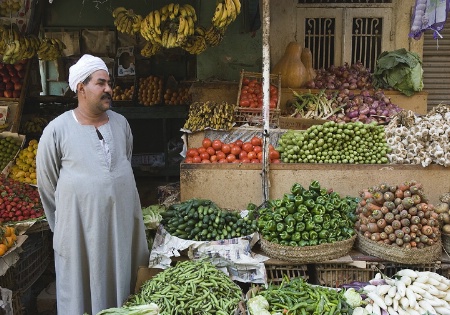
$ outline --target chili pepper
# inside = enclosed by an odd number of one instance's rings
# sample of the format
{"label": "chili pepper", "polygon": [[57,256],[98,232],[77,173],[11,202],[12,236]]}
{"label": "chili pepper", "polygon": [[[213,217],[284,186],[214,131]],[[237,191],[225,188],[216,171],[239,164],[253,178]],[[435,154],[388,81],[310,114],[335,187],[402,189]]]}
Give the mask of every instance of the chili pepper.
{"label": "chili pepper", "polygon": [[285,230],[285,225],[283,223],[279,222],[276,224],[276,230],[277,232],[281,232]]}
{"label": "chili pepper", "polygon": [[319,233],[319,238],[322,239],[327,239],[329,236],[329,231],[324,229],[322,229]]}
{"label": "chili pepper", "polygon": [[292,215],[295,221],[298,222],[303,220],[303,214],[299,212],[296,212]]}
{"label": "chili pepper", "polygon": [[283,240],[289,240],[291,239],[291,235],[286,231],[282,231],[280,234],[280,238]]}
{"label": "chili pepper", "polygon": [[312,231],[314,229],[315,225],[314,221],[312,220],[310,220],[306,222],[306,225],[305,230],[308,231]]}
{"label": "chili pepper", "polygon": [[304,200],[305,201],[313,198],[313,195],[311,191],[307,190],[306,190],[302,192],[302,196]]}
{"label": "chili pepper", "polygon": [[301,233],[302,240],[309,241],[309,232],[305,231]]}
{"label": "chili pepper", "polygon": [[296,241],[291,240],[290,242],[289,240],[289,246],[293,246],[297,247],[298,245]]}
{"label": "chili pepper", "polygon": [[312,240],[318,239],[318,233],[315,231],[310,231],[309,234],[309,239]]}
{"label": "chili pepper", "polygon": [[285,206],[287,210],[288,213],[293,214],[295,211],[296,213],[296,207],[294,202],[292,201],[288,201],[290,202],[286,202]]}
{"label": "chili pepper", "polygon": [[309,210],[313,209],[315,205],[315,203],[313,199],[306,199],[304,203],[308,209]]}
{"label": "chili pepper", "polygon": [[263,227],[267,230],[272,232],[276,230],[276,222],[272,220],[268,221],[267,220],[265,227]]}
{"label": "chili pepper", "polygon": [[315,204],[312,210],[312,214],[317,215],[321,215],[325,214],[326,210],[324,205],[319,204]]}
{"label": "chili pepper", "polygon": [[295,195],[297,195],[301,194],[304,190],[304,189],[302,185],[298,183],[295,183],[291,188],[291,193]]}
{"label": "chili pepper", "polygon": [[310,190],[314,191],[319,192],[321,188],[319,182],[317,180],[313,180],[310,184],[309,186],[309,190]]}
{"label": "chili pepper", "polygon": [[327,198],[323,196],[318,196],[315,201],[316,204],[325,205],[327,201]]}
{"label": "chili pepper", "polygon": [[313,219],[314,223],[319,224],[323,223],[323,216],[319,214],[317,214],[313,216]]}
{"label": "chili pepper", "polygon": [[297,242],[299,242],[301,239],[301,235],[300,231],[296,231],[298,232],[294,232],[292,235],[291,240]]}
{"label": "chili pepper", "polygon": [[307,225],[303,222],[297,222],[295,229],[296,227],[296,231],[301,232],[305,230],[306,226]]}
{"label": "chili pepper", "polygon": [[295,232],[295,228],[294,224],[289,224],[291,225],[286,225],[286,231],[290,234],[294,233]]}
{"label": "chili pepper", "polygon": [[296,207],[297,207],[302,204],[304,200],[302,196],[303,195],[296,195],[294,199],[294,203]]}
{"label": "chili pepper", "polygon": [[281,222],[283,221],[283,217],[280,213],[276,211],[273,215],[273,220],[276,222]]}

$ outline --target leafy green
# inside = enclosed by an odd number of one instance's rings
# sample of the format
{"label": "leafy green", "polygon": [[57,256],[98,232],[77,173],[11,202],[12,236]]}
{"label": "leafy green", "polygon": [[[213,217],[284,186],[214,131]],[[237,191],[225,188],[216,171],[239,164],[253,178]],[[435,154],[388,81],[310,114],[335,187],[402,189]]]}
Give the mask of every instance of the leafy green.
{"label": "leafy green", "polygon": [[156,205],[150,205],[150,206],[142,208],[143,217],[144,223],[147,229],[156,229],[162,219],[161,212],[162,212],[166,211],[164,206]]}
{"label": "leafy green", "polygon": [[423,75],[422,62],[418,54],[406,50],[403,48],[394,51],[384,52],[378,57],[373,75],[373,84],[375,88],[382,88],[380,89],[393,88],[408,96],[414,95],[414,92],[423,90]]}

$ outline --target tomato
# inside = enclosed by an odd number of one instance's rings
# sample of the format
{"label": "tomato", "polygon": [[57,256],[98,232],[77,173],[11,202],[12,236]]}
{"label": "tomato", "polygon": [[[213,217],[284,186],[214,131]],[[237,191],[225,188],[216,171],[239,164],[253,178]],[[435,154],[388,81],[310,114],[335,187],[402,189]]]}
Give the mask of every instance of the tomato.
{"label": "tomato", "polygon": [[242,147],[243,141],[239,139],[235,141],[235,144],[240,147]]}
{"label": "tomato", "polygon": [[231,154],[236,155],[234,156],[239,156],[240,152],[242,151],[240,147],[236,145],[233,145],[231,148]]}
{"label": "tomato", "polygon": [[250,103],[250,108],[257,108],[258,107],[258,103],[254,101],[253,101],[251,102]]}
{"label": "tomato", "polygon": [[191,157],[197,156],[199,155],[199,151],[198,153],[197,149],[193,148],[191,150],[190,148],[187,152],[187,156],[193,158]]}
{"label": "tomato", "polygon": [[231,146],[228,144],[222,144],[222,149],[221,147],[222,152],[224,152],[226,154],[230,153],[231,149]]}
{"label": "tomato", "polygon": [[247,158],[251,160],[253,159],[256,159],[257,157],[257,153],[253,152],[255,151],[250,151],[249,153],[248,151]]}
{"label": "tomato", "polygon": [[248,142],[245,142],[244,144],[243,142],[242,149],[248,153],[248,152],[253,151],[253,147],[252,143]]}
{"label": "tomato", "polygon": [[248,154],[246,151],[242,150],[239,154],[239,159],[241,160],[245,158],[247,158]]}
{"label": "tomato", "polygon": [[241,161],[237,159],[232,162],[233,163],[237,164],[241,163]]}
{"label": "tomato", "polygon": [[236,160],[236,156],[232,154],[228,154],[226,158],[229,163],[231,163]]}
{"label": "tomato", "polygon": [[241,159],[241,163],[250,163],[251,161],[246,157]]}
{"label": "tomato", "polygon": [[208,160],[210,159],[210,155],[206,152],[202,152],[201,154],[200,152],[200,158],[203,160]]}
{"label": "tomato", "polygon": [[184,162],[187,163],[193,163],[193,159],[191,157],[187,157]]}
{"label": "tomato", "polygon": [[248,85],[250,83],[250,79],[248,78],[243,78],[242,84],[244,85]]}
{"label": "tomato", "polygon": [[268,145],[269,151],[271,150],[274,150],[275,149],[273,145],[271,144]]}
{"label": "tomato", "polygon": [[208,159],[204,159],[200,162],[203,163],[210,163],[212,162]]}
{"label": "tomato", "polygon": [[273,159],[275,160],[271,160],[271,163],[278,164],[282,162],[278,159]]}
{"label": "tomato", "polygon": [[276,101],[272,100],[270,100],[269,107],[269,108],[273,108],[272,109],[277,107],[277,105]]}
{"label": "tomato", "polygon": [[204,138],[202,142],[202,146],[205,148],[211,147],[212,143],[212,141],[208,138]]}
{"label": "tomato", "polygon": [[197,150],[200,156],[201,152],[202,153],[206,152],[206,148],[203,147],[199,147]]}
{"label": "tomato", "polygon": [[261,161],[263,160],[263,152],[258,152],[257,155],[257,159]]}
{"label": "tomato", "polygon": [[262,139],[256,136],[255,136],[251,138],[250,143],[254,146],[261,146],[262,144]]}
{"label": "tomato", "polygon": [[217,160],[217,155],[211,155],[210,157],[210,161],[213,162],[217,162],[218,158]]}
{"label": "tomato", "polygon": [[250,106],[250,102],[247,100],[240,100],[239,105],[239,106],[244,107],[248,107]]}
{"label": "tomato", "polygon": [[218,163],[228,163],[227,159],[225,158],[223,158],[219,160]]}
{"label": "tomato", "polygon": [[221,150],[222,144],[223,143],[219,140],[217,139],[212,142],[212,146],[216,151]]}
{"label": "tomato", "polygon": [[210,156],[215,155],[216,153],[216,151],[211,146],[207,148],[206,151]]}
{"label": "tomato", "polygon": [[201,156],[196,155],[198,156],[195,156],[191,159],[193,159],[193,163],[199,163],[203,160],[199,157]]}
{"label": "tomato", "polygon": [[252,159],[251,162],[252,163],[260,163],[260,160],[259,160],[255,158],[256,159]]}
{"label": "tomato", "polygon": [[270,160],[277,159],[281,158],[280,157],[280,155],[278,151],[274,150],[270,150],[269,152],[269,156]]}
{"label": "tomato", "polygon": [[253,147],[253,151],[258,154],[260,152],[262,152],[262,146],[258,145],[257,145]]}
{"label": "tomato", "polygon": [[224,152],[220,151],[216,151],[217,160],[225,159],[226,155]]}

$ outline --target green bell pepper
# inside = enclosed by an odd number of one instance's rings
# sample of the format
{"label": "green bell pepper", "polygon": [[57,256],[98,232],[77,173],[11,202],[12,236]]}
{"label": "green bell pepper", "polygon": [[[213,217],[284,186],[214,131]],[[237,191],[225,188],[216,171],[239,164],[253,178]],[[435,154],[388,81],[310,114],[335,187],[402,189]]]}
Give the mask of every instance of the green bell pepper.
{"label": "green bell pepper", "polygon": [[295,225],[296,221],[294,218],[295,217],[291,214],[287,215],[284,219],[284,223],[288,224],[292,223],[290,224]]}
{"label": "green bell pepper", "polygon": [[278,243],[281,245],[285,246],[289,246],[289,241],[285,240],[282,240]]}
{"label": "green bell pepper", "polygon": [[322,239],[327,239],[329,236],[329,231],[324,229],[322,229],[319,233],[319,238]]}
{"label": "green bell pepper", "polygon": [[331,201],[327,201],[329,202],[326,202],[325,207],[327,213],[332,213],[335,209],[335,208],[332,202]]}
{"label": "green bell pepper", "polygon": [[305,246],[309,246],[309,244],[308,240],[303,240],[303,239],[297,242],[299,244],[297,245],[301,247]]}
{"label": "green bell pepper", "polygon": [[277,211],[275,211],[275,213],[273,215],[273,220],[276,222],[282,222],[284,217]]}
{"label": "green bell pepper", "polygon": [[300,231],[295,232],[293,233],[291,239],[293,240],[291,241],[299,242],[301,239],[301,235]]}
{"label": "green bell pepper", "polygon": [[291,214],[295,213],[296,211],[296,207],[294,202],[293,201],[289,201],[287,202],[286,202],[285,206],[287,210],[288,213]]}
{"label": "green bell pepper", "polygon": [[304,201],[311,199],[313,199],[313,193],[311,191],[307,190],[306,190],[302,192],[302,196]]}
{"label": "green bell pepper", "polygon": [[295,221],[298,222],[302,221],[304,216],[303,213],[297,212],[296,212],[292,215]]}
{"label": "green bell pepper", "polygon": [[297,222],[296,227],[295,225],[295,230],[299,232],[301,232],[305,230],[306,228],[306,224],[303,222]]}
{"label": "green bell pepper", "polygon": [[310,240],[309,243],[310,246],[315,246],[319,244],[319,240],[317,239],[312,239],[314,240]]}
{"label": "green bell pepper", "polygon": [[255,210],[257,209],[257,205],[253,203],[248,203],[247,207],[245,208],[248,210]]}
{"label": "green bell pepper", "polygon": [[312,210],[313,209],[315,205],[315,201],[312,199],[306,199],[304,203],[308,209],[308,210]]}
{"label": "green bell pepper", "polygon": [[304,189],[302,185],[298,183],[295,183],[291,188],[291,193],[295,195],[297,195],[301,194],[304,190]]}
{"label": "green bell pepper", "polygon": [[321,196],[327,196],[328,194],[328,190],[325,188],[321,188],[319,194]]}
{"label": "green bell pepper", "polygon": [[267,221],[266,221],[259,219],[257,220],[257,224],[258,230],[259,230],[263,229],[266,225]]}
{"label": "green bell pepper", "polygon": [[300,195],[296,195],[294,199],[294,203],[297,208],[299,208],[297,207],[303,203],[303,201],[304,201],[302,196]]}
{"label": "green bell pepper", "polygon": [[322,228],[326,230],[329,230],[331,226],[331,224],[330,220],[325,220],[325,219],[324,217],[324,222],[322,224]]}
{"label": "green bell pepper", "polygon": [[267,221],[265,226],[264,229],[265,229],[272,232],[276,230],[276,222],[272,220],[268,221]]}
{"label": "green bell pepper", "polygon": [[295,231],[295,227],[293,223],[288,224],[286,226],[286,230],[289,234],[293,234]]}
{"label": "green bell pepper", "polygon": [[311,235],[309,236],[311,241],[312,240],[318,239],[318,233],[315,231],[310,231],[309,234]]}
{"label": "green bell pepper", "polygon": [[303,215],[304,215],[304,214],[309,212],[308,207],[307,209],[306,205],[302,204],[297,207],[297,212]]}
{"label": "green bell pepper", "polygon": [[321,188],[319,182],[317,180],[313,180],[310,184],[309,186],[309,190],[310,190],[314,191],[319,192]]}
{"label": "green bell pepper", "polygon": [[288,211],[286,207],[282,206],[275,210],[275,213],[277,213],[281,215],[283,219],[288,215]]}
{"label": "green bell pepper", "polygon": [[282,198],[284,202],[291,202],[291,201],[293,202],[295,198],[295,195],[293,194],[286,194],[286,192],[283,196],[283,198]]}
{"label": "green bell pepper", "polygon": [[284,223],[280,222],[279,221],[276,225],[276,230],[277,232],[281,232],[285,230],[285,226]]}
{"label": "green bell pepper", "polygon": [[313,230],[317,232],[319,232],[323,229],[321,224],[315,224],[314,229]]}
{"label": "green bell pepper", "polygon": [[324,244],[328,243],[328,240],[327,239],[323,239],[319,238],[318,243],[319,244]]}
{"label": "green bell pepper", "polygon": [[293,246],[297,247],[298,245],[296,241],[291,240],[290,242],[289,240],[289,246]]}
{"label": "green bell pepper", "polygon": [[315,224],[313,220],[310,220],[306,222],[306,225],[305,230],[307,231],[311,231],[315,228]]}
{"label": "green bell pepper", "polygon": [[317,215],[321,215],[325,214],[326,211],[325,206],[324,206],[320,204],[315,204],[311,212],[313,213],[311,214]]}
{"label": "green bell pepper", "polygon": [[282,231],[280,234],[280,238],[283,240],[289,240],[291,239],[291,235],[286,231]]}
{"label": "green bell pepper", "polygon": [[313,216],[313,219],[314,223],[318,224],[322,224],[324,220],[323,221],[323,216],[319,214],[317,214]]}
{"label": "green bell pepper", "polygon": [[329,243],[333,243],[337,241],[338,240],[334,237],[330,237],[332,236],[328,237],[327,242]]}
{"label": "green bell pepper", "polygon": [[302,239],[302,240],[309,241],[309,234],[310,236],[309,232],[305,231],[301,233]]}
{"label": "green bell pepper", "polygon": [[325,205],[328,200],[326,197],[322,196],[318,196],[315,201],[316,204]]}

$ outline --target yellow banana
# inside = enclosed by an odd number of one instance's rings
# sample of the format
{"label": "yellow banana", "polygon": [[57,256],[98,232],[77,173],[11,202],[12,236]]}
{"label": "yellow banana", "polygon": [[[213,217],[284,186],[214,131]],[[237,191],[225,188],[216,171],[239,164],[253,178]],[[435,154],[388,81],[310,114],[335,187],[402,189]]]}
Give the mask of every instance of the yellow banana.
{"label": "yellow banana", "polygon": [[183,6],[187,11],[189,16],[193,17],[194,19],[195,22],[196,20],[196,14],[195,10],[193,6],[189,4],[184,4]]}
{"label": "yellow banana", "polygon": [[173,12],[174,16],[176,17],[179,13],[179,8],[180,6],[177,2],[175,5],[174,3]]}
{"label": "yellow banana", "polygon": [[151,11],[147,16],[147,20],[149,29],[153,29],[155,28],[154,19],[154,11]]}
{"label": "yellow banana", "polygon": [[184,15],[180,15],[179,18],[179,23],[177,31],[178,34],[179,32],[179,34],[184,32],[185,26],[187,22],[187,20],[182,16]]}
{"label": "yellow banana", "polygon": [[233,21],[236,19],[236,8],[233,1],[231,0],[225,0],[226,5],[227,9],[228,16],[232,19],[230,20]]}
{"label": "yellow banana", "polygon": [[194,21],[193,21],[192,17],[188,17],[187,21],[189,26],[189,35],[192,35],[194,33],[195,29]]}
{"label": "yellow banana", "polygon": [[169,34],[169,30],[167,29],[165,29],[162,34],[162,45],[167,48]]}
{"label": "yellow banana", "polygon": [[188,12],[184,6],[180,6],[179,8],[179,12],[180,16],[184,17],[184,18],[188,16],[189,15]]}
{"label": "yellow banana", "polygon": [[114,9],[112,13],[112,15],[114,18],[117,17],[120,12],[124,12],[128,10],[127,9],[123,7],[118,7]]}
{"label": "yellow banana", "polygon": [[155,10],[153,16],[154,14],[154,28],[157,34],[161,34],[160,23],[161,25],[161,15],[159,11],[160,10]]}
{"label": "yellow banana", "polygon": [[168,11],[169,15],[171,13],[173,13],[174,7],[174,3],[169,3],[168,6]]}
{"label": "yellow banana", "polygon": [[241,10],[241,4],[240,0],[232,0],[234,4],[236,9],[236,13],[237,15],[240,14]]}
{"label": "yellow banana", "polygon": [[120,12],[119,12],[114,21],[114,25],[117,27],[122,19],[126,16],[126,12],[128,11],[122,11]]}
{"label": "yellow banana", "polygon": [[223,4],[222,3],[218,3],[215,10],[214,17],[213,15],[212,22],[214,23],[218,21],[219,21],[219,20],[222,15],[222,8]]}

